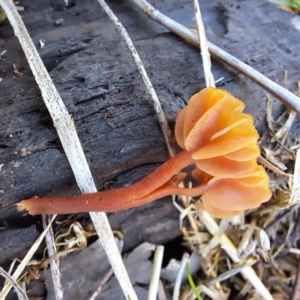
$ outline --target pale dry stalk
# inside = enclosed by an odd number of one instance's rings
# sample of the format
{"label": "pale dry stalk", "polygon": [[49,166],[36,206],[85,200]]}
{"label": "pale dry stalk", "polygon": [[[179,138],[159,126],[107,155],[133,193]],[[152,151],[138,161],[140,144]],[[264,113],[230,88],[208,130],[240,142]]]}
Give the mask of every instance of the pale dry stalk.
{"label": "pale dry stalk", "polygon": [[151,278],[148,291],[148,300],[156,300],[157,298],[158,289],[162,264],[164,252],[164,246],[159,245],[158,247],[157,245],[155,251],[154,256],[152,270]]}
{"label": "pale dry stalk", "polygon": [[300,149],[298,149],[296,153],[296,158],[294,170],[294,176],[293,180],[292,191],[290,201],[290,205],[297,204],[299,205],[300,203]]}
{"label": "pale dry stalk", "polygon": [[182,281],[182,278],[185,271],[186,265],[188,263],[190,256],[185,252],[181,260],[180,266],[175,282],[173,290],[173,300],[178,300],[180,296],[180,289]]}
{"label": "pale dry stalk", "polygon": [[104,0],[97,0],[101,6],[107,14],[116,27],[123,38],[132,56],[141,75],[147,90],[152,100],[158,119],[169,153],[171,157],[175,155],[175,151],[172,145],[171,140],[171,132],[163,111],[159,100],[149,77],[147,73],[140,57],[131,39],[126,30],[122,24],[117,17],[106,3]]}
{"label": "pale dry stalk", "polygon": [[[61,274],[59,268],[59,258],[57,258],[50,261],[50,267],[54,289],[55,297],[56,300],[63,300],[64,291],[63,288],[61,281]],[[48,254],[49,258],[50,257],[54,256],[57,252],[53,230],[51,225],[49,229],[46,234],[45,238]],[[50,218],[48,215],[42,215],[42,223],[44,231],[46,229],[48,224],[49,224]]]}
{"label": "pale dry stalk", "polygon": [[211,63],[209,49],[208,40],[207,42],[205,30],[201,14],[200,6],[198,0],[194,0],[194,8],[195,16],[197,27],[200,46],[200,50],[202,58],[204,72],[206,85],[208,87],[215,87],[215,82],[214,77],[211,71]]}

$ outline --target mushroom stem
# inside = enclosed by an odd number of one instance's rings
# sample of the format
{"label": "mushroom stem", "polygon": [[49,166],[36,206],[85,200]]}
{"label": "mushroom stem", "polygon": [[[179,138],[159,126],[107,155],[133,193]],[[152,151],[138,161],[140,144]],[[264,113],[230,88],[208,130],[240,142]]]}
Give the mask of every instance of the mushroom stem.
{"label": "mushroom stem", "polygon": [[110,212],[114,212],[142,205],[158,199],[164,196],[172,194],[173,189],[183,192],[190,189],[179,189],[174,183],[179,179],[176,175],[174,180],[171,180],[174,175],[184,168],[194,163],[194,161],[191,156],[193,152],[183,151],[171,158],[157,169],[138,182],[130,186],[123,188],[88,194],[83,194],[73,197],[53,197],[43,198],[33,197],[27,200],[24,200],[17,204],[17,210],[27,210],[31,215],[44,214],[63,214],[85,212],[95,211]]}

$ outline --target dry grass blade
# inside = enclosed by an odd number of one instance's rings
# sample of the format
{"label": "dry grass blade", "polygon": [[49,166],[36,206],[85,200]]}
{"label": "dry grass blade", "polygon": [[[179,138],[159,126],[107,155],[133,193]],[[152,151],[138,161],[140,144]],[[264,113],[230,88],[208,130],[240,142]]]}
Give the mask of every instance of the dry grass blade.
{"label": "dry grass blade", "polygon": [[186,265],[189,260],[189,255],[186,253],[184,253],[182,258],[180,266],[175,282],[173,292],[173,300],[178,300],[180,295],[180,288],[182,280],[183,274],[184,274]]}
{"label": "dry grass blade", "polygon": [[[61,274],[59,268],[59,260],[58,258],[50,261],[50,267],[52,275],[52,279],[54,288],[55,296],[56,300],[61,300],[63,299],[64,291],[61,282]],[[46,234],[45,239],[47,247],[48,255],[50,257],[51,257],[57,253],[53,230],[51,225],[49,229]],[[43,215],[42,216],[42,223],[44,230],[47,228],[47,223],[49,223],[49,216]]]}
{"label": "dry grass blade", "polygon": [[159,283],[163,257],[164,253],[164,246],[156,246],[156,249],[154,255],[152,271],[150,283],[148,291],[148,300],[155,300],[157,299],[157,295]]}
{"label": "dry grass blade", "polygon": [[[271,96],[267,94],[267,107],[266,118],[271,137],[274,138],[269,141],[273,144],[274,140],[279,144],[277,148],[281,147],[283,148],[288,152],[295,158],[295,154],[293,150],[290,148],[286,146],[285,145],[286,140],[291,129],[294,121],[296,117],[296,113],[293,111],[287,110],[289,111],[284,111],[284,112],[278,119],[278,121],[274,121],[272,115],[272,113],[273,101]],[[282,124],[280,128],[275,131],[275,125],[278,125],[281,121],[281,120],[286,114],[287,116],[286,121]]]}
{"label": "dry grass blade", "polygon": [[[183,229],[182,222],[183,219],[186,215],[188,219],[190,224],[193,231],[194,232],[198,232],[198,227],[193,217],[189,212],[192,208],[193,210],[193,205],[190,204],[192,199],[191,197],[183,196],[180,197],[183,205],[185,209],[184,210],[176,203],[175,199],[176,199],[174,195],[173,198],[173,203],[176,208],[180,211],[180,227],[181,231]],[[189,182],[188,185],[189,188],[192,188],[192,182]],[[183,188],[183,183],[182,186]]]}
{"label": "dry grass blade", "polygon": [[131,53],[134,60],[141,75],[148,92],[153,102],[156,113],[158,117],[159,123],[163,134],[171,157],[175,155],[175,151],[171,143],[171,132],[169,128],[168,123],[165,117],[160,103],[156,93],[146,71],[144,66],[136,49],[134,46],[132,41],[126,30],[122,24],[104,0],[97,0],[101,6],[105,11],[116,27],[124,39],[128,48]]}
{"label": "dry grass blade", "polygon": [[97,289],[92,295],[89,299],[90,300],[95,300],[100,294],[102,290],[104,284],[108,282],[109,280],[113,275],[113,271],[111,268],[106,274],[102,280],[101,280],[100,284]]}
{"label": "dry grass blade", "polygon": [[[221,61],[244,75],[260,86],[282,102],[287,106],[298,113],[300,112],[300,101],[298,97],[289,91],[277,84],[249,66],[220,48],[213,44],[209,42],[209,51],[213,56]],[[172,32],[186,40],[188,42],[198,47],[199,47],[199,38],[196,34],[192,32],[187,28],[176,22],[170,18],[164,15],[156,9],[145,0],[130,0],[151,18],[167,28]]]}
{"label": "dry grass blade", "polygon": [[215,82],[214,77],[211,71],[211,63],[209,49],[208,43],[206,37],[206,35],[202,18],[199,4],[198,0],[194,0],[194,7],[196,22],[197,23],[198,35],[200,42],[200,48],[202,59],[205,78],[206,84],[207,87],[212,86],[210,87],[215,87]]}
{"label": "dry grass blade", "polygon": [[282,171],[278,168],[272,164],[264,158],[261,156],[259,156],[257,160],[258,162],[266,168],[270,169],[270,170],[279,175],[287,176],[288,177],[292,177],[293,175],[286,173]]}
{"label": "dry grass blade", "polygon": [[[15,34],[19,40],[27,59],[36,81],[41,91],[43,99],[50,113],[67,157],[71,166],[80,190],[84,193],[88,193],[97,192],[95,184],[86,159],[77,134],[72,117],[69,114],[42,61],[30,37],[24,24],[11,0],[0,0],[0,4],[5,11],[8,19],[14,30]],[[137,299],[136,295],[129,278],[121,256],[117,246],[111,229],[107,217],[105,213],[89,213],[93,222],[101,243],[105,251],[126,298],[132,300]]]}
{"label": "dry grass blade", "polygon": [[10,282],[13,287],[14,287],[19,299],[20,300],[28,300],[28,298],[25,292],[24,291],[19,285],[14,278],[13,278],[4,270],[0,267],[0,275],[4,277],[8,282]]}
{"label": "dry grass blade", "polygon": [[283,171],[286,171],[288,169],[282,162],[277,159],[275,155],[277,153],[272,150],[266,147],[262,147],[261,149],[265,156],[268,161],[274,166],[279,169]]}
{"label": "dry grass blade", "polygon": [[290,111],[289,114],[287,121],[284,124],[276,133],[276,137],[279,139],[280,139],[285,136],[287,132],[289,132],[294,121],[296,117],[296,113],[294,111]]}
{"label": "dry grass blade", "polygon": [[[211,285],[216,283],[219,282],[226,280],[239,273],[246,267],[249,266],[249,263],[244,263],[240,265],[231,269],[224,273],[210,280],[208,280],[205,282]],[[251,263],[252,264],[253,264],[257,261],[252,260]]]}
{"label": "dry grass blade", "polygon": [[300,202],[300,149],[297,150],[295,165],[294,173],[294,177],[292,189],[292,193],[290,202],[291,206],[293,204],[299,204]]}
{"label": "dry grass blade", "polygon": [[[40,245],[47,232],[56,216],[55,214],[51,219],[47,227],[46,228],[32,246],[18,267],[12,276],[13,280],[18,280],[19,277],[36,251]],[[10,290],[13,286],[11,282],[7,282],[4,286],[0,294],[0,299],[5,299]]]}
{"label": "dry grass blade", "polygon": [[[214,290],[210,289],[203,284],[200,284],[197,288],[198,293],[203,293],[207,295],[210,299],[215,300],[226,300],[229,298],[221,295],[216,291],[212,291]],[[192,295],[186,300],[193,300],[195,299],[194,295]]]}

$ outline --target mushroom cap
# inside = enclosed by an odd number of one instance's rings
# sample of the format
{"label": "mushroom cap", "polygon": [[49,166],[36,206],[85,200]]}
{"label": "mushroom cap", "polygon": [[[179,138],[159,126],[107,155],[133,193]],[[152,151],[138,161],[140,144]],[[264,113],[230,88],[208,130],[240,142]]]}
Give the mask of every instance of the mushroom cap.
{"label": "mushroom cap", "polygon": [[244,210],[256,207],[270,199],[269,178],[263,167],[257,165],[257,157],[261,154],[257,143],[259,136],[254,126],[252,115],[243,113],[244,106],[243,102],[233,96],[228,91],[208,87],[191,97],[186,108],[179,112],[175,127],[175,133],[176,139],[181,148],[191,152],[196,165],[192,173],[195,179],[205,181],[214,180],[218,181],[207,191],[202,196],[203,206],[212,216],[221,218],[234,216]]}

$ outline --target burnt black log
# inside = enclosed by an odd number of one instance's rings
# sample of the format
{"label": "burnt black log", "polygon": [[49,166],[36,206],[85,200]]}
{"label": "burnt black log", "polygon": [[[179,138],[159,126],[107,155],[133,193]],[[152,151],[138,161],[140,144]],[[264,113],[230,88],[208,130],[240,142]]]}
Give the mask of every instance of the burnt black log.
{"label": "burnt black log", "polygon": [[[96,1],[75,1],[64,10],[50,1],[20,1],[25,9],[21,15],[62,98],[72,116],[98,188],[114,188],[134,183],[169,158],[165,143],[156,118],[155,111],[131,56],[118,32]],[[16,227],[26,227],[40,219],[24,216],[15,210],[15,203],[32,196],[61,195],[73,195],[79,192],[69,165],[49,115],[23,53],[7,19],[0,27],[0,37],[4,43],[0,48],[7,51],[0,60],[0,156],[0,222]],[[298,81],[300,53],[297,49],[300,37],[291,20],[294,16],[266,2],[226,0],[220,4],[216,1],[203,1],[202,12],[207,29],[207,35],[210,40],[278,83],[282,83],[286,69],[291,83]],[[171,127],[173,127],[178,111],[185,106],[190,96],[205,86],[199,50],[188,44],[148,18],[128,1],[109,1],[111,6],[129,32],[150,76]],[[168,198],[145,206],[127,211],[110,214],[109,218],[113,228],[120,229],[125,233],[125,251],[145,240],[157,243],[165,243],[180,235],[178,224],[178,213]],[[261,133],[265,130],[265,113],[266,99],[265,92],[247,79],[217,61],[213,61],[213,72],[216,78],[225,77],[217,86],[228,90],[246,103],[246,111],[254,116],[255,123]],[[190,28],[195,27],[192,4],[188,1],[155,1],[150,2],[163,12]],[[65,20],[59,26],[54,22],[61,18]],[[17,69],[23,76],[14,71],[13,63],[18,65]],[[276,107],[279,112],[282,106],[276,101]],[[40,49],[40,39],[46,44]],[[296,90],[296,85],[291,85],[291,90]]]}

